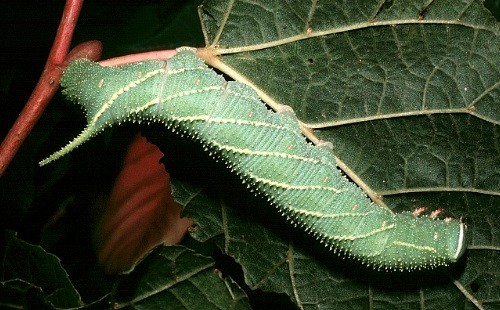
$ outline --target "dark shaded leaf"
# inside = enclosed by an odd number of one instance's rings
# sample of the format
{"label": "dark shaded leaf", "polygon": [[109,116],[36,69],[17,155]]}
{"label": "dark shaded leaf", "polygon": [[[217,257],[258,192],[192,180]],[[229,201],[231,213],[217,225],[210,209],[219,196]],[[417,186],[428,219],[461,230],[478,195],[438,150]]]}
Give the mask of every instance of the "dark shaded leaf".
{"label": "dark shaded leaf", "polygon": [[1,303],[5,306],[42,306],[45,308],[60,308],[77,307],[83,305],[79,295],[71,283],[66,271],[62,267],[58,258],[53,255],[48,253],[39,246],[31,245],[17,238],[13,232],[7,232],[5,237],[6,239],[5,247],[3,249],[1,283],[2,296],[9,297],[9,299],[2,299]]}
{"label": "dark shaded leaf", "polygon": [[223,279],[220,273],[215,267],[214,262],[211,258],[200,255],[182,246],[162,246],[156,249],[141,262],[129,274],[121,276],[117,284],[113,297],[114,309],[130,307],[142,309],[248,309],[248,301],[244,292],[230,279]]}

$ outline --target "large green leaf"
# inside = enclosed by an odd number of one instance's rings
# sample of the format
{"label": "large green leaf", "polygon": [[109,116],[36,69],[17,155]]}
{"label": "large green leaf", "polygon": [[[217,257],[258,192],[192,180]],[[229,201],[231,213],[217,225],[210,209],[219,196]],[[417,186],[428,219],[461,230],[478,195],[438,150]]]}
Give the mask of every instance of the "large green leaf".
{"label": "large green leaf", "polygon": [[343,3],[314,1],[206,1],[200,10],[204,26],[206,42],[212,53],[221,55],[219,60],[211,63],[233,77],[253,85],[273,108],[283,104],[290,105],[307,127],[313,129],[317,138],[333,142],[336,155],[353,171],[346,171],[354,180],[362,180],[378,194],[385,196],[404,192],[439,191],[464,191],[500,195],[500,162],[497,127],[500,122],[500,44],[499,40],[500,26],[479,1],[407,1],[403,2],[381,1],[347,2]]}
{"label": "large green leaf", "polygon": [[[315,1],[212,1],[208,0],[199,8],[208,53],[219,58],[207,57],[208,62],[230,76],[254,87],[265,102],[277,110],[283,104],[292,107],[304,126],[304,131],[313,142],[321,140],[331,141],[342,169],[373,197],[381,197],[390,208],[399,211],[425,206],[431,209],[444,208],[448,215],[462,218],[467,224],[472,239],[465,271],[449,278],[446,291],[455,296],[461,290],[467,300],[484,300],[484,306],[498,306],[500,251],[499,235],[500,151],[498,128],[500,121],[500,25],[478,1],[373,1],[353,2]],[[429,283],[422,288],[427,305],[437,298],[435,307],[441,307],[444,301],[438,296],[460,303],[456,298],[437,291]],[[364,290],[366,297],[372,296],[373,290]]]}
{"label": "large green leaf", "polygon": [[13,232],[7,231],[3,239],[5,243],[1,249],[2,256],[1,260],[0,289],[0,308],[17,308],[44,309],[65,308],[82,306],[83,304],[78,293],[70,281],[67,273],[62,267],[58,258],[44,250],[39,246],[32,245],[18,238]]}
{"label": "large green leaf", "polygon": [[154,251],[130,273],[120,277],[113,295],[114,309],[129,307],[145,309],[249,309],[248,302],[245,294],[232,279],[223,279],[220,273],[215,267],[213,259],[197,254],[192,251],[181,246],[173,246],[169,247],[159,247]]}

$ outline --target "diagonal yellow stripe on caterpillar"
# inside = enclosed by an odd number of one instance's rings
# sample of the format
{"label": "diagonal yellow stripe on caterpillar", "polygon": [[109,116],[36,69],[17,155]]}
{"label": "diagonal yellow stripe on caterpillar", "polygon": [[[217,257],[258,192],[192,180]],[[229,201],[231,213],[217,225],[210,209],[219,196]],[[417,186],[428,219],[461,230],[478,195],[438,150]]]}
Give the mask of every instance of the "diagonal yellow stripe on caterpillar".
{"label": "diagonal yellow stripe on caterpillar", "polygon": [[199,89],[197,89],[186,91],[181,92],[165,97],[160,100],[160,98],[158,97],[150,101],[143,105],[131,110],[131,113],[139,113],[146,110],[152,106],[169,101],[175,99],[183,97],[192,95],[199,94],[215,90],[220,90],[224,88],[225,87],[216,85],[214,86],[210,86]]}
{"label": "diagonal yellow stripe on caterpillar", "polygon": [[[287,127],[265,122],[253,121],[249,121],[237,119],[227,118],[215,118],[205,114],[200,115],[196,115],[184,116],[181,117],[172,115],[168,116],[168,120],[181,123],[184,122],[195,122],[197,121],[209,123],[225,124],[246,125],[256,127],[264,127],[276,129],[281,130],[287,130],[296,133]],[[159,103],[159,99],[155,99],[142,106],[131,110],[131,114],[135,113],[136,114],[141,112],[145,110],[150,107]],[[198,93],[202,91],[197,91]]]}
{"label": "diagonal yellow stripe on caterpillar", "polygon": [[437,253],[437,250],[433,247],[427,246],[423,246],[417,245],[410,243],[398,241],[393,241],[393,244],[397,245],[414,249],[418,250],[431,252],[433,253]]}
{"label": "diagonal yellow stripe on caterpillar", "polygon": [[370,237],[386,231],[395,228],[395,224],[391,224],[386,226],[384,225],[381,227],[368,232],[363,234],[353,235],[341,235],[327,236],[330,238],[334,240],[341,241],[351,241]]}
{"label": "diagonal yellow stripe on caterpillar", "polygon": [[293,209],[289,208],[291,211],[292,209],[294,213],[302,214],[300,215],[310,216],[318,218],[336,218],[357,217],[364,217],[374,213],[373,211],[363,212],[353,212],[331,213],[324,213],[316,211],[312,211],[304,209],[293,208]]}
{"label": "diagonal yellow stripe on caterpillar", "polygon": [[249,149],[245,149],[232,146],[228,145],[224,145],[216,142],[217,141],[211,141],[210,144],[211,144],[219,149],[234,153],[245,155],[249,155],[267,157],[276,157],[295,160],[313,163],[314,164],[330,165],[336,169],[334,165],[328,162],[318,159],[291,154],[280,152],[261,151]]}
{"label": "diagonal yellow stripe on caterpillar", "polygon": [[[292,130],[288,127],[266,122],[245,120],[230,118],[219,118],[204,114],[200,115],[193,115],[184,117],[170,116],[169,119],[173,121],[182,122],[187,122],[202,121],[210,123],[246,125],[257,127],[265,127],[292,132],[296,135],[296,131]],[[226,85],[214,85],[192,90],[180,92],[160,99],[159,97],[152,100],[141,106],[135,108],[130,111],[131,115],[133,113],[138,114],[155,105],[179,98],[192,95],[199,94],[216,90],[223,90]],[[249,97],[241,95],[240,97]]]}
{"label": "diagonal yellow stripe on caterpillar", "polygon": [[282,182],[277,182],[270,179],[262,178],[257,176],[250,173],[246,173],[245,175],[253,180],[258,183],[262,183],[274,187],[282,188],[286,190],[322,190],[329,191],[335,193],[341,193],[346,191],[349,189],[341,190],[334,187],[323,186],[319,185],[293,185],[288,183]]}
{"label": "diagonal yellow stripe on caterpillar", "polygon": [[186,72],[186,71],[190,71],[203,70],[207,68],[201,67],[196,67],[194,68],[184,68],[172,70],[167,70],[166,68],[162,68],[151,71],[148,72],[139,78],[118,89],[115,93],[112,94],[110,98],[106,101],[93,118],[91,122],[97,122],[97,121],[105,111],[109,109],[116,100],[123,94],[138,86],[159,74],[163,74],[167,72],[170,75],[174,75]]}
{"label": "diagonal yellow stripe on caterpillar", "polygon": [[120,88],[114,93],[111,96],[103,105],[97,112],[92,119],[91,123],[95,123],[102,115],[105,111],[109,109],[116,100],[123,94],[138,86],[142,83],[155,76],[164,72],[165,72],[165,69],[157,69],[147,73],[143,76],[133,81],[121,88]]}

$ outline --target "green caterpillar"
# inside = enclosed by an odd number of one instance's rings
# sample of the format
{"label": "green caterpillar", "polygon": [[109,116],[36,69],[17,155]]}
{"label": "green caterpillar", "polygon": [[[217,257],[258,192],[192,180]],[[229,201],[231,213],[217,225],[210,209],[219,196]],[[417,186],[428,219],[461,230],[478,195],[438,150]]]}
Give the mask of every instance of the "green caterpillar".
{"label": "green caterpillar", "polygon": [[68,67],[61,82],[66,96],[82,105],[87,112],[88,126],[72,142],[40,163],[44,165],[62,156],[111,125],[127,121],[158,121],[175,131],[200,141],[214,157],[221,158],[246,183],[269,200],[293,223],[302,227],[336,252],[344,253],[378,269],[405,270],[431,268],[457,261],[465,250],[465,225],[458,220],[441,220],[426,216],[418,216],[408,212],[395,214],[372,203],[358,187],[343,177],[335,165],[335,157],[329,148],[314,146],[306,142],[299,129],[297,121],[292,112],[276,113],[269,111],[261,102],[254,90],[242,83],[227,81],[205,65],[192,48],[179,48],[177,55],[167,61],[147,61],[116,68],[100,66],[90,61],[81,59],[74,62]]}

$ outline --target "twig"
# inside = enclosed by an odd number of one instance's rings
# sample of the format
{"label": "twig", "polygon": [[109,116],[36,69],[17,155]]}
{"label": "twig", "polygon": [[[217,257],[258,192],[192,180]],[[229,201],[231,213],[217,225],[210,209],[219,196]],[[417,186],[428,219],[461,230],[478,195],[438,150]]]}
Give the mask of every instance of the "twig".
{"label": "twig", "polygon": [[168,59],[172,57],[176,54],[176,49],[170,50],[165,50],[146,52],[134,54],[131,54],[99,61],[99,64],[103,66],[118,66],[140,61],[151,60],[163,60]]}

